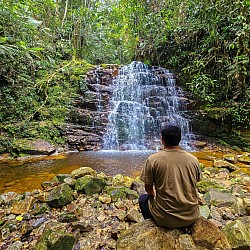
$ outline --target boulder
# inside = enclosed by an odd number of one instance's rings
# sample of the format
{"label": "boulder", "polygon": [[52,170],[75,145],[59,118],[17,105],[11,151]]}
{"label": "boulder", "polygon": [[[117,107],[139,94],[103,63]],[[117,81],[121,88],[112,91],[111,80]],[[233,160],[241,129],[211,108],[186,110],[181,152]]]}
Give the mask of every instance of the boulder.
{"label": "boulder", "polygon": [[215,189],[224,190],[224,187],[217,183],[217,182],[210,179],[202,179],[201,181],[197,183],[197,187],[199,191],[199,192],[204,193],[208,192],[210,190]]}
{"label": "boulder", "polygon": [[235,165],[227,161],[223,160],[214,160],[213,166],[217,168],[226,168],[231,172],[232,172],[238,169],[239,168]]}
{"label": "boulder", "polygon": [[107,186],[105,189],[105,190],[110,196],[112,200],[112,202],[115,202],[119,200],[119,199],[123,200],[127,198],[131,200],[137,199],[138,201],[139,196],[137,192],[126,187],[120,186],[122,187],[112,186]]}
{"label": "boulder", "polygon": [[204,218],[200,217],[192,226],[191,233],[191,235],[196,245],[197,245],[206,249],[221,249],[225,250],[227,249],[231,249],[231,247],[226,237],[221,231],[221,230],[216,227],[213,223],[209,221]]}
{"label": "boulder", "polygon": [[82,177],[86,175],[96,176],[96,171],[89,167],[83,167],[76,169],[71,172],[71,173],[72,178],[76,178],[75,179]]}
{"label": "boulder", "polygon": [[244,224],[241,221],[237,220],[232,222],[227,225],[222,229],[224,234],[225,234],[233,249],[250,249],[250,230],[246,228]]}
{"label": "boulder", "polygon": [[106,181],[102,178],[98,177],[94,177],[89,175],[84,175],[86,176],[77,179],[75,187],[77,191],[86,193],[86,194],[90,196],[97,193],[100,193],[106,185]]}
{"label": "boulder", "polygon": [[55,152],[56,150],[56,148],[48,142],[43,140],[19,139],[14,142],[14,149],[15,149],[20,153],[22,153],[34,155],[49,155]]}
{"label": "boulder", "polygon": [[35,202],[35,199],[33,197],[29,196],[27,196],[24,200],[18,201],[15,203],[13,205],[11,209],[11,213],[18,215],[24,214],[28,212],[32,207]]}
{"label": "boulder", "polygon": [[63,183],[66,178],[70,178],[72,176],[69,174],[59,174],[57,175],[51,180],[56,182],[59,183]]}
{"label": "boulder", "polygon": [[43,250],[68,250],[72,250],[76,240],[73,234],[67,233],[65,233],[64,228],[62,228],[61,224],[51,223],[49,224],[48,224],[42,235],[42,236],[36,245],[34,249]]}
{"label": "boulder", "polygon": [[236,197],[229,193],[224,192],[217,190],[212,190],[208,192],[203,196],[207,204],[208,205],[212,205],[220,207],[225,206],[231,206],[237,202]]}
{"label": "boulder", "polygon": [[[116,249],[119,250],[163,250],[180,249],[182,248],[177,248],[176,244],[177,240],[181,234],[179,230],[175,229],[167,229],[162,227],[158,227],[152,220],[149,219],[142,222],[133,225],[123,233],[120,236],[117,241],[117,245]],[[195,250],[195,245],[193,245],[193,246]]]}
{"label": "boulder", "polygon": [[58,208],[63,206],[73,201],[73,192],[70,187],[66,184],[62,184],[54,188],[49,192],[45,198],[45,201],[52,207],[54,207]]}

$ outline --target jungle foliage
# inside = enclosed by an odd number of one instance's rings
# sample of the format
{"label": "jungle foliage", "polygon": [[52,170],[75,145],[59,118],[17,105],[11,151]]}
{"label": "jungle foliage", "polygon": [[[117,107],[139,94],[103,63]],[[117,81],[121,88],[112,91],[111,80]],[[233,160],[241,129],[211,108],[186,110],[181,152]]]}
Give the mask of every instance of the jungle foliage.
{"label": "jungle foliage", "polygon": [[28,123],[47,121],[51,124],[59,124],[64,122],[74,99],[82,87],[82,77],[91,66],[86,62],[93,64],[108,63],[126,64],[134,60],[140,60],[150,65],[161,65],[174,70],[179,73],[182,84],[198,98],[204,106],[215,106],[225,108],[230,114],[232,125],[238,127],[245,127],[250,124],[250,114],[249,43],[250,39],[249,10],[250,4],[249,0],[186,0],[182,1],[172,0],[69,0],[0,0],[0,120],[2,128],[8,127],[10,123],[20,124],[21,127]]}

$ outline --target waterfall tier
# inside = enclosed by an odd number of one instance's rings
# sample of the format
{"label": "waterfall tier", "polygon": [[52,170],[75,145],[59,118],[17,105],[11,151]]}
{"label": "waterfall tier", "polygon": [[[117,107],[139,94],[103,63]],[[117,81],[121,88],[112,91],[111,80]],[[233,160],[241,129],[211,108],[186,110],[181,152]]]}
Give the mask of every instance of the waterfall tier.
{"label": "waterfall tier", "polygon": [[149,69],[149,67],[141,62],[136,61],[120,69],[118,74],[113,80],[111,87],[111,97],[109,103],[109,110],[107,130],[104,136],[104,140],[103,149],[108,150],[133,150],[156,149],[160,147],[160,130],[163,123],[170,122],[175,123],[181,127],[182,131],[182,137],[181,146],[186,149],[190,149],[189,141],[193,138],[190,130],[189,121],[186,115],[186,108],[184,95],[182,89],[177,86],[173,74],[163,68],[155,68]]}

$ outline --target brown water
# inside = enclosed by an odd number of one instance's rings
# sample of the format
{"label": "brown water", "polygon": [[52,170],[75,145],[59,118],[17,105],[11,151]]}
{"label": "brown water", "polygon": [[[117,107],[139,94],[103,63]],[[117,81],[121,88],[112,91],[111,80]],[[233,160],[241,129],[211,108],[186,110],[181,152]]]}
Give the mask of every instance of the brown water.
{"label": "brown water", "polygon": [[[86,151],[88,152],[72,153],[64,157],[58,157],[61,159],[51,159],[40,161],[31,162],[20,165],[20,161],[4,164],[0,164],[0,193],[12,191],[19,193],[36,189],[41,189],[41,183],[44,181],[48,181],[58,174],[66,174],[70,173],[75,169],[81,167],[90,167],[94,169],[98,172],[104,172],[105,174],[113,176],[119,174],[127,175],[133,177],[138,176],[147,157],[155,151]],[[207,152],[195,152],[193,153],[199,160],[203,164],[207,167],[212,166],[213,160],[222,158],[225,153],[221,152],[205,151]],[[250,169],[243,164],[239,165],[245,173],[250,174]]]}

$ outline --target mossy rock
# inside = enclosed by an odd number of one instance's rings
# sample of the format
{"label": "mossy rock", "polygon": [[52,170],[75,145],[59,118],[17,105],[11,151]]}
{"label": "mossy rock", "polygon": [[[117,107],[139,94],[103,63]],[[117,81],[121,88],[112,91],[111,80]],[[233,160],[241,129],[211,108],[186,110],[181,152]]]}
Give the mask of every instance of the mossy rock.
{"label": "mossy rock", "polygon": [[73,235],[74,234],[68,234],[63,231],[61,231],[57,229],[48,229],[46,230],[45,230],[40,241],[38,243],[36,247],[37,250],[72,250],[76,239],[75,238]]}
{"label": "mossy rock", "polygon": [[80,178],[79,178],[76,180],[75,189],[80,192],[83,192],[90,196],[96,193],[100,193],[106,185],[106,181],[102,178],[100,177],[96,177],[88,175],[85,176]]}
{"label": "mossy rock", "polygon": [[208,192],[210,190],[215,189],[222,190],[225,188],[216,182],[210,179],[202,179],[201,181],[197,183],[197,187],[199,191],[199,192],[204,193]]}
{"label": "mossy rock", "polygon": [[137,192],[126,187],[108,186],[105,189],[105,190],[110,196],[112,200],[112,202],[115,202],[120,199],[122,200],[126,199],[130,199],[132,200],[140,198]]}
{"label": "mossy rock", "polygon": [[49,155],[56,151],[55,147],[48,142],[43,140],[22,139],[17,139],[19,140],[14,141],[13,145],[13,149],[17,150],[19,154],[24,153],[24,154],[39,155]]}
{"label": "mossy rock", "polygon": [[62,184],[52,189],[48,194],[46,198],[46,202],[52,207],[54,207],[58,208],[70,203],[71,202],[73,201],[73,192],[71,188],[66,184]]}

